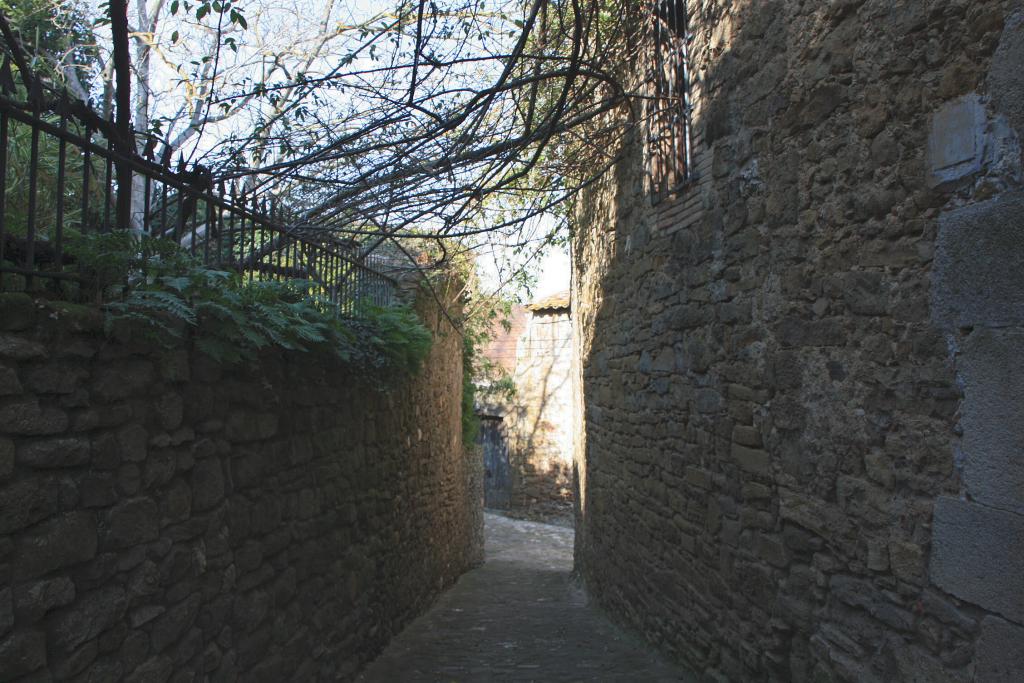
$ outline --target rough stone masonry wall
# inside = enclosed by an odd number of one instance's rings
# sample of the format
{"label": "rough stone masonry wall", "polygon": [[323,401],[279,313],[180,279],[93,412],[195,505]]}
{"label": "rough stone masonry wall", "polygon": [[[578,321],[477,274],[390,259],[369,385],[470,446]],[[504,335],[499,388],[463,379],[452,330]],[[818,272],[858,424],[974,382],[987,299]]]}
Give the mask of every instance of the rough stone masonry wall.
{"label": "rough stone masonry wall", "polygon": [[577,562],[589,588],[605,606],[713,681],[1024,681],[1024,222],[1020,140],[1024,138],[1024,19],[1020,4],[993,0],[835,0],[828,2],[690,0],[697,178],[675,200],[652,206],[645,193],[641,139],[629,138],[615,173],[580,203],[581,228],[574,245],[578,404],[584,419],[576,439],[579,494]]}
{"label": "rough stone masonry wall", "polygon": [[347,679],[398,630],[481,556],[479,459],[465,455],[460,441],[461,341],[433,307],[421,302],[421,311],[435,334],[435,344],[421,374],[387,393],[357,382],[338,369],[301,355],[265,355],[256,366],[221,367],[183,348],[164,352],[142,343],[104,341],[97,312],[35,303],[24,295],[5,295],[0,305],[0,680],[151,681],[266,681]]}

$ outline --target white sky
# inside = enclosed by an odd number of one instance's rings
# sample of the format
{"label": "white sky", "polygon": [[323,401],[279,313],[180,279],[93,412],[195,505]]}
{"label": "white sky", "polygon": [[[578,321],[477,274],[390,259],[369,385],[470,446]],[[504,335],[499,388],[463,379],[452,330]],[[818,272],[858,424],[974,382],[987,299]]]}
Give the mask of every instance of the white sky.
{"label": "white sky", "polygon": [[[528,291],[524,289],[515,289],[513,285],[502,286],[503,295],[510,298],[516,298],[526,303],[570,289],[571,263],[567,247],[551,246],[536,260],[526,264],[526,271],[535,277],[535,282]],[[478,273],[481,279],[481,289],[490,294],[497,288],[500,281],[497,262],[492,258],[481,256],[476,261]],[[502,260],[502,267],[508,267],[513,264],[521,264],[523,259],[513,255],[506,249],[506,260]]]}
{"label": "white sky", "polygon": [[[248,0],[240,4],[249,20],[249,30],[234,33],[242,46],[238,55],[222,49],[221,68],[227,73],[235,73],[228,81],[237,81],[246,75],[259,79],[261,73],[258,59],[250,66],[244,66],[236,73],[230,71],[238,63],[247,63],[265,47],[272,52],[283,43],[318,34],[316,27],[327,7],[332,7],[337,19],[354,23],[389,9],[395,4],[392,0]],[[542,216],[529,221],[519,234],[500,238],[477,253],[477,264],[485,291],[494,291],[511,271],[528,261],[527,270],[537,279],[528,291],[508,286],[502,287],[504,295],[526,302],[567,290],[570,285],[570,261],[566,247],[548,247],[540,258],[531,258],[535,247],[551,228],[550,217]],[[197,39],[206,34],[186,29],[183,12],[173,18],[166,16],[166,5],[157,37],[164,49],[187,68],[191,50],[199,47],[188,44],[190,39]],[[182,104],[181,93],[176,76],[162,60],[153,59],[152,83],[159,92],[151,103],[154,115],[169,114]],[[215,146],[223,136],[238,128],[244,129],[251,120],[247,115],[216,125],[206,126],[202,140],[194,139],[185,146],[185,157],[195,147],[200,154]],[[326,57],[307,69],[313,76],[333,64],[333,57]],[[170,32],[181,29],[183,40],[176,46],[169,45]],[[94,13],[99,14],[99,0],[84,0]],[[508,0],[485,0],[498,8],[508,4]],[[519,251],[501,245],[516,241],[522,244]],[[505,272],[499,277],[499,269]]]}
{"label": "white sky", "polygon": [[534,292],[535,298],[540,298],[568,290],[570,286],[570,271],[571,265],[568,250],[554,249],[543,257],[540,266],[537,285]]}

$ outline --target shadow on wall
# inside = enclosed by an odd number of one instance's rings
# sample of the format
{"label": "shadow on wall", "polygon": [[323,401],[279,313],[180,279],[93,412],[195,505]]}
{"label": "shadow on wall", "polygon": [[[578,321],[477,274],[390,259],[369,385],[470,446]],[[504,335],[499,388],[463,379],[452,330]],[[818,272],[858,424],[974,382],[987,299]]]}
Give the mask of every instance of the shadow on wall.
{"label": "shadow on wall", "polygon": [[639,130],[627,135],[617,170],[582,200],[581,228],[574,245],[577,407],[583,420],[576,433],[577,568],[600,603],[698,670],[736,680],[835,678],[842,680],[959,679],[968,675],[985,611],[952,599],[928,581],[932,510],[937,496],[959,492],[951,451],[959,397],[944,338],[928,319],[931,260],[939,209],[948,197],[926,185],[924,157],[931,113],[941,104],[981,87],[1002,23],[1004,3],[836,2],[825,4],[779,0],[768,2],[710,2],[692,14],[696,180],[674,201],[654,208],[639,187],[644,173]]}
{"label": "shadow on wall", "polygon": [[[571,396],[568,340],[558,337],[571,323],[559,313],[552,316],[536,316],[527,343],[532,351],[521,358],[527,363],[516,368],[516,381],[519,392],[513,412],[515,428],[510,451],[511,468],[515,477],[512,493],[512,507],[528,508],[540,504],[569,506],[571,501],[571,428],[570,424]],[[546,338],[538,329],[547,327],[551,338]],[[537,322],[538,317],[551,318],[551,322]]]}
{"label": "shadow on wall", "polygon": [[509,452],[510,467],[513,477],[511,484],[510,504],[514,508],[528,509],[535,506],[548,507],[559,504],[568,508],[571,504],[571,484],[570,471],[571,453],[561,453],[556,433],[568,427],[551,422],[548,412],[554,393],[563,388],[570,378],[567,374],[553,386],[550,379],[555,370],[549,366],[543,371],[539,388],[534,395],[539,396],[540,400],[527,406],[517,405],[511,414],[515,417],[516,428],[525,425],[525,429],[516,429]]}
{"label": "shadow on wall", "polygon": [[[539,397],[538,401],[528,400],[526,406],[518,399],[504,417],[486,416],[479,437],[485,463],[486,492],[485,505],[492,509],[528,509],[535,506],[548,507],[552,505],[570,506],[572,489],[570,471],[571,453],[562,453],[558,445],[557,432],[568,427],[550,422],[548,411],[553,395],[569,381],[568,374],[552,386],[551,381],[554,368],[549,365],[541,372],[539,387],[532,388],[528,397]],[[530,373],[529,378],[535,377],[536,373]]]}

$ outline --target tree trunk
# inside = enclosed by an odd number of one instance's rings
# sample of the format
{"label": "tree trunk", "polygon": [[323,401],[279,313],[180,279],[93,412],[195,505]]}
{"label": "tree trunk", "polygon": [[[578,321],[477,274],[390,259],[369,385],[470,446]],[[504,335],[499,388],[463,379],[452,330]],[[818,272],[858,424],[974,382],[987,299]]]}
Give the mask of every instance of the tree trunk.
{"label": "tree trunk", "polygon": [[[115,80],[116,127],[117,133],[113,148],[121,155],[129,157],[135,155],[135,144],[131,121],[131,71],[129,45],[129,32],[126,0],[110,0],[109,4],[113,45],[113,56]],[[118,189],[116,204],[116,222],[118,229],[128,229],[131,224],[132,184],[132,172],[130,166],[124,163],[116,163],[116,172]]]}

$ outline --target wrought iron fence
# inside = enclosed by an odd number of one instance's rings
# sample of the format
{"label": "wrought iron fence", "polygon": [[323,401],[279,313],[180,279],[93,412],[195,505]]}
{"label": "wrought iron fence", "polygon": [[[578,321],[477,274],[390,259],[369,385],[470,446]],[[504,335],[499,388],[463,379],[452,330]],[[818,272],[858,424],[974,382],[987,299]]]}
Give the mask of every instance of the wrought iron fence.
{"label": "wrought iron fence", "polygon": [[652,58],[650,84],[651,89],[650,108],[647,118],[647,133],[649,149],[649,171],[654,201],[664,199],[692,178],[692,132],[688,52],[687,17],[686,0],[652,0]]}
{"label": "wrought iron fence", "polygon": [[[200,167],[173,170],[139,154],[123,154],[116,143],[116,130],[80,103],[60,96],[51,102],[20,102],[0,87],[0,273],[15,273],[29,289],[40,279],[57,281],[81,279],[68,248],[69,235],[129,230],[156,238],[172,240],[208,266],[234,271],[249,280],[303,280],[314,283],[311,293],[328,302],[340,316],[355,316],[364,302],[382,306],[391,304],[395,287],[393,279],[368,265],[356,244],[310,226],[298,227],[280,203],[246,189],[244,184],[220,182]],[[131,212],[118,218],[117,201],[120,192],[131,193]],[[130,182],[124,183],[125,169],[130,173]]]}

